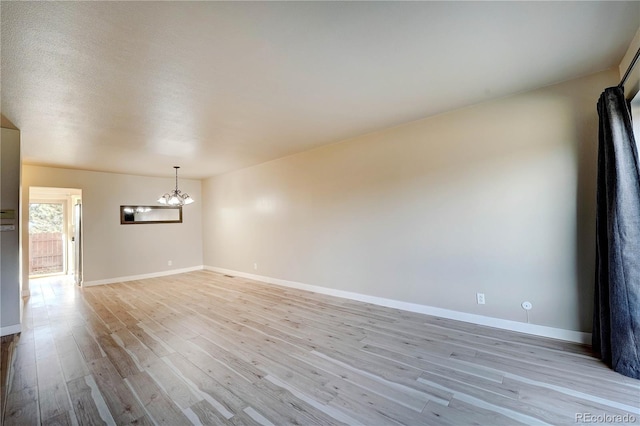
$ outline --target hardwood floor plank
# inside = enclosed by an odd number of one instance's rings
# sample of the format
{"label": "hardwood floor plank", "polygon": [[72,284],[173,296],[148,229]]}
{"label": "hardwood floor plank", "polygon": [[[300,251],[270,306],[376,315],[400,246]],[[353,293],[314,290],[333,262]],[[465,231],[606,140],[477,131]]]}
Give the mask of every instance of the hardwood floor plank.
{"label": "hardwood floor plank", "polygon": [[205,373],[205,372],[179,354],[175,353],[165,358],[165,362],[177,372],[178,372],[185,381],[201,392],[201,396],[223,417],[227,419],[238,413],[248,406],[243,400],[225,386]]}
{"label": "hardwood floor plank", "polygon": [[233,419],[237,418],[241,415],[245,415],[247,419],[250,419],[250,423],[259,425],[264,426],[277,426],[264,416],[252,407],[247,407],[242,413],[234,417]]}
{"label": "hardwood floor plank", "polygon": [[42,425],[49,426],[69,426],[74,425],[71,414],[68,410],[56,416],[49,418],[42,422]]}
{"label": "hardwood floor plank", "polygon": [[144,418],[146,413],[120,375],[116,369],[108,358],[100,358],[89,362],[89,368],[116,424],[127,424],[136,422],[140,418]]}
{"label": "hardwood floor plank", "polygon": [[402,350],[396,350],[370,345],[365,345],[362,350],[373,353],[379,356],[395,360],[420,369],[424,371],[434,366],[451,367],[463,372],[485,378],[497,382],[502,382],[504,375],[499,373],[492,369],[489,369],[463,363],[451,358],[450,355],[444,356],[421,356],[423,355],[412,356],[402,353]]}
{"label": "hardwood floor plank", "polygon": [[8,394],[11,377],[13,373],[13,368],[15,348],[20,337],[17,333],[0,337],[0,419],[2,419],[6,403],[6,398]]}
{"label": "hardwood floor plank", "polygon": [[[197,418],[199,422],[203,425],[227,425],[232,422],[219,414],[220,413],[211,406],[207,401],[203,400],[192,405],[189,409]],[[249,423],[241,423],[244,424],[256,424],[252,421]],[[233,418],[238,417],[235,414]]]}
{"label": "hardwood floor plank", "polygon": [[65,382],[57,353],[54,352],[54,354],[47,357],[38,359],[36,364],[38,385],[46,387]]}
{"label": "hardwood floor plank", "polygon": [[82,355],[75,344],[74,342],[72,348],[59,355],[59,359],[65,379],[68,382],[85,376],[89,374],[89,370]]}
{"label": "hardwood floor plank", "polygon": [[172,352],[164,346],[163,346],[162,342],[154,338],[137,325],[139,324],[137,322],[136,325],[129,326],[127,327],[128,331],[132,334],[158,357],[162,357]]}
{"label": "hardwood floor plank", "polygon": [[452,426],[469,425],[473,425],[482,426],[486,425],[501,426],[512,426],[525,424],[514,419],[489,410],[459,401],[454,398],[447,407],[440,404],[429,402],[422,413],[421,418],[421,423],[432,425]]}
{"label": "hardwood floor plank", "polygon": [[343,364],[356,368],[392,381],[402,378],[412,381],[420,377],[422,370],[395,361],[382,358],[362,350],[354,351],[349,351],[342,348],[339,349],[332,346],[327,348],[320,348],[312,353]]}
{"label": "hardwood floor plank", "polygon": [[46,421],[63,413],[71,410],[67,388],[65,383],[57,383],[47,387],[39,386],[38,389],[38,401],[40,409],[40,416],[43,421]]}
{"label": "hardwood floor plank", "polygon": [[92,390],[85,377],[81,377],[68,382],[67,384],[74,412],[79,425],[114,425],[115,423],[110,413],[101,413],[92,394]]}
{"label": "hardwood floor plank", "polygon": [[8,387],[8,393],[17,392],[29,388],[37,387],[37,373],[36,364],[34,363],[32,364],[22,364],[17,368],[14,367],[12,371],[11,381]]}
{"label": "hardwood floor plank", "polygon": [[49,325],[44,326],[39,326],[34,329],[34,338],[36,353],[36,360],[41,360],[39,359],[57,356],[55,342]]}
{"label": "hardwood floor plank", "polygon": [[139,373],[141,369],[126,350],[116,343],[112,337],[103,335],[97,337],[98,343],[120,375],[123,378]]}
{"label": "hardwood floor plank", "polygon": [[111,335],[113,339],[120,347],[126,351],[129,356],[134,362],[139,369],[143,369],[160,358],[157,355],[136,338],[128,329],[121,329]]}
{"label": "hardwood floor plank", "polygon": [[630,405],[621,410],[609,401],[599,398],[587,399],[549,388],[544,386],[534,385],[509,377],[505,377],[503,384],[518,389],[519,399],[532,405],[542,407],[550,411],[561,413],[569,410],[573,410],[577,413],[582,412],[587,412],[597,415],[601,415],[606,414],[624,416],[629,414],[636,415],[640,415],[640,392],[637,396],[636,405]]}
{"label": "hardwood floor plank", "polygon": [[242,359],[230,352],[222,348],[210,340],[202,336],[198,336],[190,340],[218,362],[224,365],[238,373],[251,382],[258,381],[264,377],[264,372],[254,366],[253,364]]}
{"label": "hardwood floor plank", "polygon": [[425,324],[429,324],[445,330],[459,330],[473,335],[486,337],[491,339],[498,338],[505,341],[518,342],[534,346],[547,348],[562,351],[567,351],[576,354],[592,355],[589,345],[585,345],[553,339],[523,334],[506,330],[489,327],[433,316],[425,316],[422,320]]}
{"label": "hardwood floor plank", "polygon": [[[321,387],[330,379],[309,365],[278,351],[267,351],[254,338],[247,336],[239,340],[237,344],[223,339],[223,344],[232,352],[242,358],[237,368],[237,362],[224,365],[238,373],[253,383],[261,379],[267,374],[277,376],[303,392],[309,392],[313,397],[322,402],[328,402],[334,396]],[[210,345],[206,344],[207,340],[203,339],[203,348],[210,354]],[[250,376],[246,376],[245,372],[247,366],[251,367]],[[250,345],[251,350],[247,350],[246,345]],[[218,341],[222,339],[218,335]]]}
{"label": "hardwood floor plank", "polygon": [[38,391],[37,387],[32,387],[9,393],[4,415],[4,424],[8,426],[11,425],[36,425],[40,423],[38,399]]}
{"label": "hardwood floor plank", "polygon": [[[194,363],[211,378],[216,385],[213,395],[223,402],[234,400],[241,401],[229,407],[231,412],[236,414],[247,406],[243,401],[251,401],[251,407],[275,424],[337,424],[318,410],[298,399],[285,389],[277,388],[262,380],[254,383],[242,379],[240,375],[230,369],[216,366],[212,358],[194,353],[189,356],[189,361]],[[169,357],[173,363],[181,363],[184,369],[185,362],[180,360],[180,356],[176,354]]]}
{"label": "hardwood floor plank", "polygon": [[567,424],[573,420],[568,413],[560,414],[556,413],[533,406],[512,398],[505,397],[468,384],[430,373],[425,372],[419,380],[432,385],[439,386],[454,393],[454,397],[467,402],[472,401],[483,409],[490,405],[495,410],[500,407],[503,411],[497,411],[503,414],[507,412],[518,415],[514,419],[519,420],[523,417],[527,419],[526,423],[530,423],[532,418],[537,422],[541,421],[551,424]]}
{"label": "hardwood floor plank", "polygon": [[393,382],[384,378],[334,360],[321,356],[312,352],[305,356],[306,361],[309,362],[309,369],[317,368],[328,372],[336,376],[330,380],[339,378],[374,393],[417,411],[421,411],[431,396],[431,395],[415,388],[409,387],[400,383]]}
{"label": "hardwood floor plank", "polygon": [[531,378],[537,381],[553,385],[569,387],[578,391],[586,393],[591,393],[598,397],[615,400],[631,406],[635,405],[639,399],[640,395],[640,386],[630,389],[625,386],[618,386],[604,382],[598,382],[598,386],[593,386],[593,381],[578,375],[574,375],[567,371],[549,371],[549,369],[542,369],[535,365],[531,365],[517,360],[504,357],[494,354],[478,353],[476,357],[470,358],[464,355],[453,354],[452,357],[469,362],[472,358],[472,362],[503,370],[513,374]]}
{"label": "hardwood floor plank", "polygon": [[175,404],[149,375],[146,371],[129,376],[125,379],[147,410],[155,423],[162,425],[175,425],[188,424],[189,420],[182,412],[179,407]]}
{"label": "hardwood floor plank", "polygon": [[104,352],[100,348],[100,347],[94,338],[87,330],[83,325],[79,327],[73,327],[72,332],[75,341],[84,358],[88,362],[103,357]]}
{"label": "hardwood floor plank", "polygon": [[34,281],[32,295],[24,306],[23,331],[16,346],[3,424],[115,424],[348,425],[456,425],[575,424],[575,414],[634,415],[639,420],[640,382],[615,373],[592,355],[586,346],[398,310],[205,271],[84,288],[66,284],[61,276]]}
{"label": "hardwood floor plank", "polygon": [[[98,317],[106,326],[112,333],[120,329],[125,327],[125,324],[116,317],[98,297],[92,297],[92,307],[94,311]],[[100,289],[99,291],[105,291]]]}
{"label": "hardwood floor plank", "polygon": [[194,391],[185,381],[169,368],[166,363],[159,359],[149,365],[146,370],[159,385],[180,408],[186,409],[203,400],[203,398]]}
{"label": "hardwood floor plank", "polygon": [[335,380],[326,386],[338,394],[337,396],[328,404],[345,411],[348,415],[355,418],[359,421],[366,425],[375,424],[392,424],[409,425],[416,424],[419,414],[413,410],[408,409],[392,401],[345,381]]}
{"label": "hardwood floor plank", "polygon": [[426,373],[430,373],[461,382],[474,387],[483,389],[484,391],[489,392],[509,398],[514,399],[519,399],[520,396],[519,391],[520,387],[513,382],[509,382],[505,383],[505,380],[498,382],[461,371],[454,368],[447,367],[443,367],[439,365],[429,365],[425,367],[422,377],[424,377]]}
{"label": "hardwood floor plank", "polygon": [[278,386],[289,391],[292,395],[326,414],[332,418],[347,425],[362,425],[362,424],[342,411],[333,407],[318,401],[309,396],[276,377],[270,376],[266,376],[265,379]]}
{"label": "hardwood floor plank", "polygon": [[[255,386],[259,392],[270,396],[273,401],[268,407],[278,411],[282,411],[290,413],[291,418],[295,418],[294,413],[298,416],[302,424],[333,425],[344,425],[345,423],[333,417],[325,412],[325,410],[319,409],[314,405],[309,404],[303,400],[298,398],[288,390],[268,380],[262,380]],[[247,392],[252,392],[248,388]]]}

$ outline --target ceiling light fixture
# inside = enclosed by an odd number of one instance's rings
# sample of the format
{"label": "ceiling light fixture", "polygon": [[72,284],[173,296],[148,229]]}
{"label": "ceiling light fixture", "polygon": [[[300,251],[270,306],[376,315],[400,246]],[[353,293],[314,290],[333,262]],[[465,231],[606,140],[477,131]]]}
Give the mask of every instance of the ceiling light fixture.
{"label": "ceiling light fixture", "polygon": [[195,202],[188,194],[181,192],[178,188],[178,170],[181,166],[174,166],[175,170],[176,178],[176,182],[175,189],[169,193],[166,193],[157,200],[161,204],[171,206],[181,206]]}

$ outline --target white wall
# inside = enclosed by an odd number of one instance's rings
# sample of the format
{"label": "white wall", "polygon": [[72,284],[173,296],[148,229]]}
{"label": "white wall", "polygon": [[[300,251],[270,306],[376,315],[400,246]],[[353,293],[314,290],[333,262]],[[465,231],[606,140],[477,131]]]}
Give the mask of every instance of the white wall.
{"label": "white wall", "polygon": [[[205,180],[203,186],[204,265],[329,288],[514,321],[527,321],[520,302],[531,300],[530,323],[570,330],[590,332],[592,315],[597,137],[596,102],[603,88],[617,83],[618,70],[611,70],[542,89],[492,101]],[[485,292],[487,305],[476,305],[475,292]]]}
{"label": "white wall", "polygon": [[[24,165],[23,170],[23,211],[28,212],[29,187],[56,187],[81,189],[83,198],[84,264],[84,282],[88,284],[131,276],[159,273],[169,271],[202,266],[201,209],[201,186],[199,180],[179,179],[180,189],[190,194],[197,202],[183,208],[183,224],[120,225],[120,205],[156,205],[156,199],[175,186],[175,178],[158,178],[119,174]],[[23,257],[28,260],[28,230],[23,230]],[[23,290],[28,290],[28,264],[23,269]],[[23,215],[24,223],[28,223],[28,218]],[[172,260],[172,267],[166,263]]]}
{"label": "white wall", "polygon": [[2,128],[0,139],[0,210],[14,210],[16,215],[14,231],[0,232],[0,335],[14,334],[20,331],[21,313],[20,280],[20,235],[18,218],[20,205],[20,167],[21,161],[20,152],[20,131]]}
{"label": "white wall", "polygon": [[[623,76],[628,68],[633,58],[640,47],[640,28],[639,28],[630,44],[627,51],[619,65],[619,70],[620,80]],[[625,93],[628,99],[633,98],[640,90],[640,63],[637,63],[629,75],[625,83]]]}

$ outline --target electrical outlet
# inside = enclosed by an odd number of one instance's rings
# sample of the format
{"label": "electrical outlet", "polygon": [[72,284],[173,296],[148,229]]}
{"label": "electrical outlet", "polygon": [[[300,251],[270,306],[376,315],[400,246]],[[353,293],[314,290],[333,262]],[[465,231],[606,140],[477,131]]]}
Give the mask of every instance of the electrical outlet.
{"label": "electrical outlet", "polygon": [[258,269],[258,265],[259,264],[255,263],[253,265],[254,270],[257,270]]}
{"label": "electrical outlet", "polygon": [[485,294],[483,293],[477,293],[476,296],[477,300],[477,304],[485,304]]}
{"label": "electrical outlet", "polygon": [[172,260],[168,260],[167,263],[168,266],[172,266]]}

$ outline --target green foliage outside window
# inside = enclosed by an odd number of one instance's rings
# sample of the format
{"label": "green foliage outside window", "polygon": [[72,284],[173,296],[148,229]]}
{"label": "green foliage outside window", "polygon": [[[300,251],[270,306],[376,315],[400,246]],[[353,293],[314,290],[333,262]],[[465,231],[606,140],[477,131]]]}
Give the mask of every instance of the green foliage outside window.
{"label": "green foliage outside window", "polygon": [[29,207],[29,233],[56,233],[63,232],[63,204],[31,203]]}

